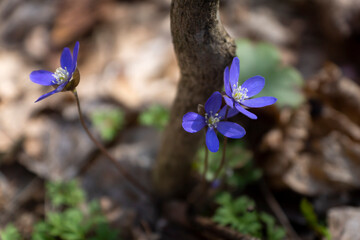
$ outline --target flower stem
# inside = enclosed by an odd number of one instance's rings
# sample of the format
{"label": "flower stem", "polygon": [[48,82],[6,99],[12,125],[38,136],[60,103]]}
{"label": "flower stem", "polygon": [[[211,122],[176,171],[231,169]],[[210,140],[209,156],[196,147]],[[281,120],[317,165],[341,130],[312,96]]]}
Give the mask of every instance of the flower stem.
{"label": "flower stem", "polygon": [[[204,149],[205,153],[204,162],[204,167],[202,179],[202,184],[205,184],[206,182],[206,175],[208,168],[208,150],[206,144],[206,136],[205,137],[204,140],[205,140],[204,143]],[[206,132],[205,130],[205,134],[206,135]]]}
{"label": "flower stem", "polygon": [[201,182],[198,187],[197,186],[191,194],[190,192],[187,202],[190,206],[191,205],[197,202],[199,203],[201,201],[199,201],[202,196],[207,193],[207,186],[206,175],[208,168],[208,150],[206,144],[206,131],[205,129],[204,144],[205,155],[204,160],[204,170],[203,170]]}
{"label": "flower stem", "polygon": [[[214,176],[214,177],[213,181],[217,179],[219,177],[220,173],[224,166],[226,161],[226,153],[227,141],[227,137],[224,137],[223,146],[222,157],[219,168],[217,170]],[[229,110],[227,106],[226,108],[226,111],[224,120],[226,121],[227,120],[228,110]]]}
{"label": "flower stem", "polygon": [[213,180],[215,180],[219,177],[220,173],[224,166],[226,161],[226,151],[227,141],[227,137],[224,137],[223,146],[222,157],[219,168],[218,168],[216,172]]}
{"label": "flower stem", "polygon": [[101,143],[97,140],[95,138],[90,131],[86,125],[83,115],[81,111],[80,102],[76,89],[73,92],[74,95],[76,100],[78,112],[81,124],[84,129],[89,137],[98,148],[115,166],[124,178],[139,190],[143,193],[148,196],[151,196],[150,192],[132,176],[114,157],[110,155],[110,154]]}

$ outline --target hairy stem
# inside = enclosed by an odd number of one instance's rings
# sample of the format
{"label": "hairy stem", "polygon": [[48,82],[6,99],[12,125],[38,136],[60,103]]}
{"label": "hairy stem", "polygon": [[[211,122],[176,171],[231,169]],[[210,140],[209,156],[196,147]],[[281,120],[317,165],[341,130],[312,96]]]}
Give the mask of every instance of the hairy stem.
{"label": "hairy stem", "polygon": [[[216,180],[219,176],[219,175],[225,164],[226,160],[226,153],[227,141],[227,137],[224,137],[223,145],[222,156],[222,157],[219,168],[217,170],[214,176],[214,179],[212,180]],[[226,121],[227,119],[228,111],[229,109],[227,105],[226,107],[226,111],[224,120]]]}
{"label": "hairy stem", "polygon": [[199,199],[204,196],[207,192],[208,186],[206,179],[206,175],[208,168],[208,151],[206,143],[206,129],[204,129],[205,134],[204,139],[204,148],[205,152],[204,163],[204,169],[202,174],[202,178],[201,182],[199,186],[194,188],[192,193],[190,193],[187,202],[189,204],[193,204],[197,202],[200,203]]}
{"label": "hairy stem", "polygon": [[121,165],[105,148],[93,135],[90,131],[86,125],[82,112],[81,113],[80,101],[76,90],[74,90],[73,93],[75,97],[77,105],[78,112],[81,124],[84,129],[89,137],[102,153],[113,163],[116,168],[125,179],[143,193],[148,196],[151,196],[149,191],[141,184],[124,168]]}
{"label": "hairy stem", "polygon": [[225,164],[226,160],[226,153],[227,141],[227,137],[224,137],[223,146],[222,154],[222,158],[219,166],[214,176],[214,179],[212,180],[216,180],[219,176]]}
{"label": "hairy stem", "polygon": [[205,131],[204,146],[205,155],[204,160],[204,168],[202,178],[202,184],[205,185],[206,183],[206,175],[208,168],[208,150],[206,144],[206,129]]}

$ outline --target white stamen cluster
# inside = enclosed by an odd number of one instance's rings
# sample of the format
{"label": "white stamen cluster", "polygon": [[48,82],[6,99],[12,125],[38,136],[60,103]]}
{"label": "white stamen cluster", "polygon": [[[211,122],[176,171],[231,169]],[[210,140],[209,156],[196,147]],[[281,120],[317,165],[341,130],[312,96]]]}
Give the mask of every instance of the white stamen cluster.
{"label": "white stamen cluster", "polygon": [[220,122],[221,116],[220,117],[218,113],[215,113],[214,116],[211,110],[210,113],[211,114],[205,113],[205,121],[209,128],[213,128],[212,129],[217,127],[217,123]]}
{"label": "white stamen cluster", "polygon": [[53,75],[55,78],[56,79],[51,82],[54,84],[55,84],[59,85],[63,83],[68,80],[69,76],[69,73],[66,68],[66,66],[64,70],[62,67],[58,67]]}
{"label": "white stamen cluster", "polygon": [[232,96],[234,100],[240,103],[249,97],[247,95],[248,89],[246,88],[242,88],[241,86],[237,87],[238,86],[234,84],[233,89]]}

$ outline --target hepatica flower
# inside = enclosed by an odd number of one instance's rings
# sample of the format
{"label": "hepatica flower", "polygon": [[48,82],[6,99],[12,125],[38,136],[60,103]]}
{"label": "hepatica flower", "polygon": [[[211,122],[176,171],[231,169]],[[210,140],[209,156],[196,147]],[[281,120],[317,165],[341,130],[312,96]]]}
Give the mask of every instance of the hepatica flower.
{"label": "hepatica flower", "polygon": [[72,55],[69,48],[64,48],[61,56],[60,63],[60,67],[56,69],[54,73],[49,71],[43,70],[38,70],[31,72],[30,76],[30,80],[35,83],[46,86],[52,86],[56,89],[39,97],[35,102],[37,102],[54,94],[63,91],[69,91],[69,90],[73,91],[78,84],[80,79],[80,75],[77,66],[77,60],[79,49],[79,42],[76,42]]}
{"label": "hepatica flower", "polygon": [[205,116],[193,112],[189,112],[184,115],[182,125],[185,131],[192,133],[198,132],[205,127],[207,127],[206,138],[206,144],[208,149],[212,152],[217,152],[219,148],[219,141],[216,134],[216,130],[225,136],[229,138],[242,138],[246,133],[245,129],[238,124],[228,121],[224,121],[225,119],[226,110],[227,106],[226,106],[219,111],[221,107],[222,99],[222,95],[218,92],[214,92],[210,97],[205,104]]}
{"label": "hepatica flower", "polygon": [[251,98],[259,93],[263,88],[265,84],[265,79],[261,76],[255,76],[248,79],[243,84],[239,86],[238,82],[240,70],[239,59],[235,57],[231,65],[230,72],[227,66],[224,72],[224,83],[226,95],[224,98],[226,104],[232,108],[236,108],[240,112],[252,119],[257,119],[257,116],[244,108],[244,107],[251,108],[258,108],[263,107],[274,104],[278,100],[274,97],[269,97],[267,96],[255,98]]}

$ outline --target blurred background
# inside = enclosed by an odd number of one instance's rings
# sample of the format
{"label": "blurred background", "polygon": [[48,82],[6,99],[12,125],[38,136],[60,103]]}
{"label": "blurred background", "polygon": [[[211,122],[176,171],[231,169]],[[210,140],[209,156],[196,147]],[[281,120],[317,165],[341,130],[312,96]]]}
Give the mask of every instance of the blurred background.
{"label": "blurred background", "polygon": [[[79,210],[77,218],[70,214],[70,222],[93,215],[101,218],[98,223],[105,223],[120,231],[124,239],[160,239],[167,223],[148,200],[124,181],[88,138],[79,122],[74,97],[69,93],[60,93],[34,104],[38,97],[52,89],[30,82],[30,71],[41,69],[55,72],[64,46],[73,49],[76,40],[80,42],[78,65],[82,79],[77,89],[87,122],[98,138],[102,140],[116,158],[150,188],[150,174],[179,78],[179,71],[173,49],[170,31],[170,0],[1,0],[0,5],[0,227],[3,239],[18,239],[14,229],[4,227],[14,224],[26,239],[49,239],[44,237],[34,238],[34,225],[39,237],[42,229],[56,228],[56,223],[41,222],[47,214],[62,210],[65,205],[71,210],[86,206],[86,214]],[[277,105],[254,111],[259,117],[255,124],[240,116],[236,118],[248,130],[244,140],[230,141],[228,166],[222,174],[222,185],[226,192],[216,201],[219,206],[226,207],[240,195],[250,196],[260,208],[272,214],[262,199],[263,192],[258,188],[260,179],[265,179],[301,239],[329,239],[330,232],[333,239],[359,239],[360,206],[360,90],[359,86],[360,44],[360,1],[354,0],[221,0],[220,5],[220,18],[229,34],[236,40],[237,55],[240,59],[240,82],[254,75],[264,75],[267,84],[262,94],[278,97]],[[99,230],[109,235],[91,232],[98,239],[121,239],[106,226]],[[207,177],[212,180],[220,156],[214,155],[211,160],[213,166]],[[265,239],[281,239],[265,233],[244,232]],[[200,159],[204,152],[199,151],[199,159],[194,164],[194,170],[202,172],[203,164]],[[228,226],[224,216],[215,213],[214,221]],[[61,223],[69,217],[57,213]],[[86,239],[81,237],[69,238],[62,236],[57,239]],[[89,202],[94,199],[96,203],[94,208]],[[77,178],[76,182],[63,182]],[[259,218],[263,225],[266,218]]]}

